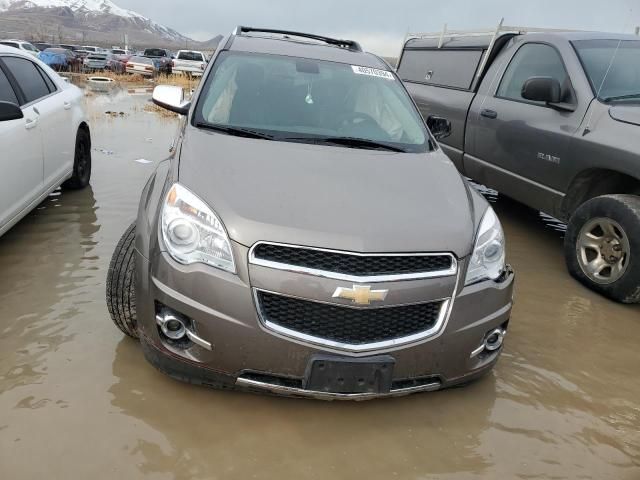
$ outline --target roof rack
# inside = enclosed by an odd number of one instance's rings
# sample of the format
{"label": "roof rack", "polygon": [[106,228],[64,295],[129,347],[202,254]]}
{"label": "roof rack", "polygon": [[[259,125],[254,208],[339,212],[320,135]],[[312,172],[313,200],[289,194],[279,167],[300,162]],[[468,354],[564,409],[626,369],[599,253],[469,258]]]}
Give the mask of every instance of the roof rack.
{"label": "roof rack", "polygon": [[444,44],[445,39],[474,37],[483,36],[492,36],[486,52],[477,71],[477,77],[481,76],[490,57],[496,41],[501,35],[508,34],[518,35],[528,33],[578,32],[581,30],[537,28],[514,26],[504,26],[504,18],[502,18],[496,28],[484,30],[448,30],[448,24],[444,24],[442,31],[438,32],[422,33],[407,33],[402,46],[403,51],[408,41],[415,39],[439,39],[437,48],[442,48]]}
{"label": "roof rack", "polygon": [[277,34],[287,36],[291,36],[311,39],[332,45],[348,49],[353,51],[362,52],[363,50],[358,41],[338,39],[311,34],[292,31],[273,29],[257,28],[251,27],[239,26],[233,31],[234,35],[241,35],[245,33],[255,32],[260,33]]}

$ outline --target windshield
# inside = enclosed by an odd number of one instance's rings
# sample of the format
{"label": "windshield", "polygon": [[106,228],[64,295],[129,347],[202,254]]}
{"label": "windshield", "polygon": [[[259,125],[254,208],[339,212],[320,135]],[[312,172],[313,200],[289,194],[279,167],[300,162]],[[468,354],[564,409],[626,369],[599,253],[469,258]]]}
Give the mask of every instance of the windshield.
{"label": "windshield", "polygon": [[144,52],[144,56],[151,57],[162,57],[166,56],[166,51],[162,49],[146,49]]}
{"label": "windshield", "polygon": [[[275,140],[333,144],[336,138],[365,140],[374,148],[373,142],[406,152],[424,152],[432,146],[421,118],[400,82],[390,72],[345,64],[283,56],[224,52],[216,60],[215,68],[206,81],[196,107],[194,121],[197,126],[213,126],[241,128],[268,135]],[[359,141],[360,148],[367,148],[367,143]]]}
{"label": "windshield", "polygon": [[601,101],[609,101],[640,100],[640,41],[632,40],[585,40],[572,42],[578,54],[593,88],[594,92]]}
{"label": "windshield", "polygon": [[194,61],[203,61],[203,58],[201,53],[197,52],[186,51],[182,51],[178,53],[178,55],[177,59],[183,60]]}

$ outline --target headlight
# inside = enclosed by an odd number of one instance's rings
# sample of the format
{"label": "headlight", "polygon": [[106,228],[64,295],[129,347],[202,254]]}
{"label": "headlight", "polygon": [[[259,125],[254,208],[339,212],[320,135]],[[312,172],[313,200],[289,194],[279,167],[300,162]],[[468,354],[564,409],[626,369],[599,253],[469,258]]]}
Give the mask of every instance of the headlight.
{"label": "headlight", "polygon": [[172,186],[167,195],[162,210],[161,226],[163,239],[169,253],[175,260],[183,264],[204,263],[229,272],[236,273],[235,266],[230,242],[224,226],[220,220],[206,204],[194,194],[182,185],[177,183]]}
{"label": "headlight", "polygon": [[503,230],[499,221],[493,209],[489,207],[483,217],[478,230],[473,252],[468,266],[465,284],[468,285],[487,279],[496,280],[501,276],[505,268],[505,243]]}

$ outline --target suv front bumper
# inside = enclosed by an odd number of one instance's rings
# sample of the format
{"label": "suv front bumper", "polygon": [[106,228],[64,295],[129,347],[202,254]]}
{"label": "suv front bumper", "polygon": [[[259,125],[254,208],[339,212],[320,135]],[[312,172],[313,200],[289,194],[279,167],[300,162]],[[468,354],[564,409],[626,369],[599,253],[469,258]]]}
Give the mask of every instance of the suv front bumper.
{"label": "suv front bumper", "polygon": [[[430,391],[468,382],[488,372],[495,364],[502,350],[483,351],[481,347],[487,333],[498,328],[506,330],[511,312],[514,275],[510,268],[500,282],[488,281],[458,289],[448,320],[439,333],[431,337],[412,343],[367,352],[346,352],[288,337],[268,329],[261,321],[257,312],[246,262],[238,265],[238,275],[231,274],[202,265],[182,265],[175,262],[165,253],[158,253],[152,262],[136,251],[136,296],[138,324],[146,358],[160,370],[180,380],[223,388],[243,389],[277,394],[328,399],[365,399],[402,395],[422,391]],[[348,359],[367,359],[387,355],[395,360],[390,390],[353,394],[310,390],[304,387],[311,360],[319,354]],[[210,349],[193,342],[183,344],[167,341],[159,329],[156,317],[161,308],[167,308],[192,320],[198,337],[211,345]],[[235,259],[247,258],[248,250],[243,246],[233,243]]]}

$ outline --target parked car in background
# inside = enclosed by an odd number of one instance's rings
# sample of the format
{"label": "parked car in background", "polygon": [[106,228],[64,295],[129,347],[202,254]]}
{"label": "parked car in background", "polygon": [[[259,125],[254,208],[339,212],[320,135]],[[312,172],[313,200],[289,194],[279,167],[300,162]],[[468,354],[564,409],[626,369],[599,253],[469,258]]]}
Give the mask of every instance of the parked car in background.
{"label": "parked car in background", "polygon": [[93,53],[97,53],[103,50],[101,47],[93,46],[81,46],[80,49],[89,52]]}
{"label": "parked car in background", "polygon": [[126,65],[128,61],[132,56],[128,54],[123,55],[112,55],[107,64],[106,69],[115,73],[126,73]]}
{"label": "parked car in background", "polygon": [[83,65],[83,70],[88,71],[100,70],[104,70],[112,59],[112,55],[108,53],[90,53],[84,58]]}
{"label": "parked car in background", "polygon": [[155,64],[154,59],[145,57],[135,56],[131,56],[128,60],[125,67],[126,73],[135,74],[139,74],[145,76],[150,76],[152,77],[158,74],[158,69]]}
{"label": "parked car in background", "polygon": [[640,40],[637,36],[602,33],[529,32],[518,27],[501,27],[495,35],[479,36],[475,32],[451,34],[441,33],[421,35],[407,41],[397,70],[434,133],[441,137],[442,148],[465,175],[525,204],[567,222],[564,253],[569,272],[583,284],[617,301],[628,303],[640,303]]}
{"label": "parked car in background", "polygon": [[62,44],[61,44],[57,46],[61,48],[62,48],[75,52],[80,49],[80,47],[76,45]]}
{"label": "parked car in background", "polygon": [[25,41],[19,40],[7,39],[9,40],[0,40],[0,44],[3,45],[21,50],[35,57],[39,56],[38,55],[39,51],[35,46],[30,43]]}
{"label": "parked car in background", "polygon": [[202,52],[187,50],[180,50],[175,54],[175,58],[172,62],[172,72],[178,74],[184,74],[194,76],[202,76],[203,73],[206,67],[207,61],[206,57]]}
{"label": "parked car in background", "polygon": [[90,52],[80,49],[78,49],[74,51],[74,53],[75,55],[83,60],[87,57]]}
{"label": "parked car in background", "polygon": [[158,72],[158,73],[171,74],[172,72],[172,58],[171,53],[168,49],[154,48],[144,49],[143,56],[154,60],[154,64]]}
{"label": "parked car in background", "polygon": [[86,187],[89,183],[91,174],[91,136],[81,90],[65,81],[45,64],[29,54],[0,45],[0,152],[0,236],[36,206],[52,191],[61,185],[65,188],[77,189]]}
{"label": "parked car in background", "polygon": [[82,58],[69,50],[60,48],[49,48],[38,54],[38,58],[54,70],[58,71],[79,72],[82,68]]}
{"label": "parked car in background", "polygon": [[183,116],[174,155],[160,164],[143,191],[136,223],[128,228],[114,251],[106,282],[107,303],[114,323],[126,334],[140,339],[146,358],[159,369],[176,378],[204,385],[328,399],[364,399],[430,391],[467,383],[490,371],[500,356],[510,316],[514,275],[505,262],[505,242],[501,224],[488,202],[467,183],[437,145],[402,84],[385,61],[363,51],[357,42],[299,33],[238,27],[235,34],[226,40],[191,101],[185,101],[182,87],[158,85],[153,94],[154,103]]}
{"label": "parked car in background", "polygon": [[130,54],[127,50],[123,49],[115,48],[111,48],[113,49],[109,50],[110,53],[116,55],[128,55]]}
{"label": "parked car in background", "polygon": [[38,51],[43,51],[47,49],[52,47],[52,44],[44,42],[33,42],[32,44],[36,47]]}

